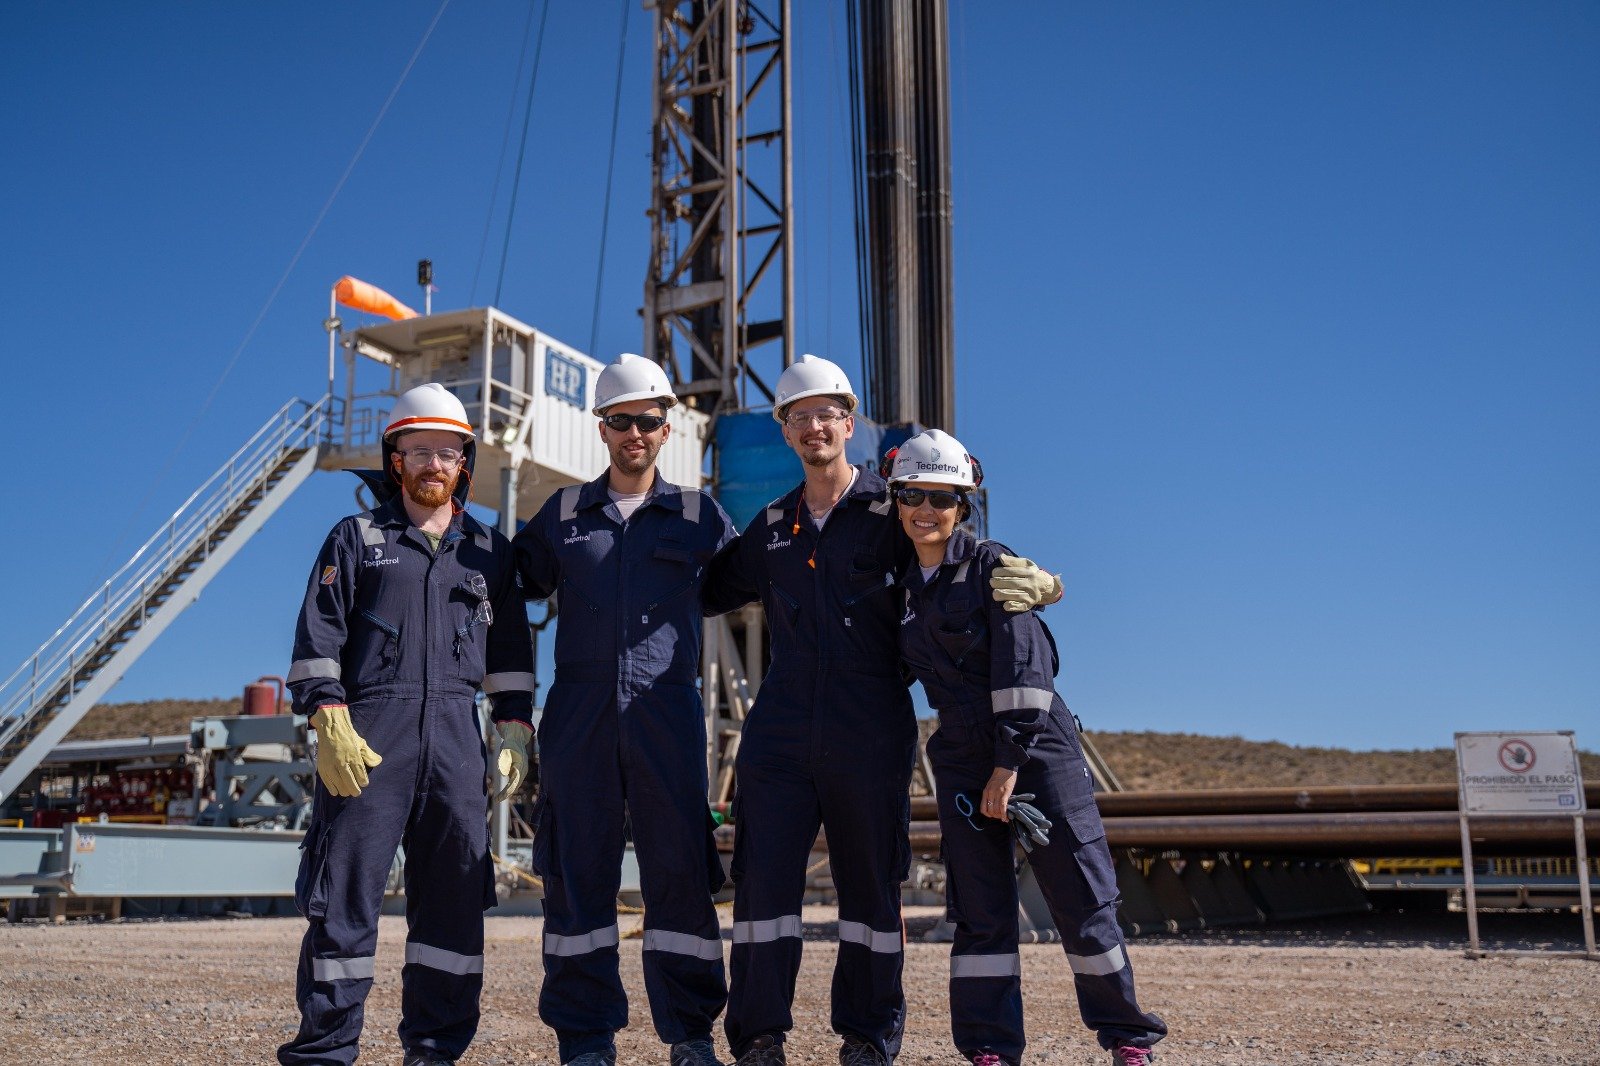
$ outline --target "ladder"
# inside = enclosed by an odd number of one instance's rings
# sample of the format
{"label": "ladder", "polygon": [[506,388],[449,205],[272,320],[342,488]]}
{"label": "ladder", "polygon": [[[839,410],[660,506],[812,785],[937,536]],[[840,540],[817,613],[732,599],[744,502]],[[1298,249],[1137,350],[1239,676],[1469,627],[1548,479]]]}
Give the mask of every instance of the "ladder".
{"label": "ladder", "polygon": [[335,400],[329,395],[315,402],[291,399],[185,501],[159,529],[0,685],[0,803],[13,793],[49,753],[120,678],[276,510],[315,470],[319,452],[328,442]]}

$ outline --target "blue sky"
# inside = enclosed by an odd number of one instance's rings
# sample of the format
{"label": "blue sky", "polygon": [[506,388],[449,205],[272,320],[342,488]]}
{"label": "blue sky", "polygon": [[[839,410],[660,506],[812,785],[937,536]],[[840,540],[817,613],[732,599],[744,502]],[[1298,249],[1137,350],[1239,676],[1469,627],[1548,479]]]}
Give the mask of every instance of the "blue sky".
{"label": "blue sky", "polygon": [[[959,435],[990,474],[993,535],[1065,572],[1069,599],[1047,615],[1065,652],[1060,689],[1090,728],[1182,731],[1362,748],[1440,747],[1463,729],[1574,728],[1584,748],[1600,745],[1600,197],[1600,9],[1590,4],[951,4]],[[354,170],[272,303],[275,289],[440,5],[409,1],[378,4],[7,4],[0,8],[0,250],[15,514],[0,623],[0,669],[7,673],[285,399],[321,393],[327,288],[347,272],[414,300],[414,260],[435,260],[441,310],[493,298],[516,143],[501,157],[529,8],[506,1],[451,2]],[[552,0],[500,305],[544,331],[589,348],[622,3]],[[256,675],[283,672],[308,564],[328,526],[354,506],[349,475],[317,474],[111,693],[111,700],[232,695]],[[799,347],[858,366],[843,74],[843,5],[795,5]],[[649,25],[631,10],[596,356],[636,349],[647,234]]]}

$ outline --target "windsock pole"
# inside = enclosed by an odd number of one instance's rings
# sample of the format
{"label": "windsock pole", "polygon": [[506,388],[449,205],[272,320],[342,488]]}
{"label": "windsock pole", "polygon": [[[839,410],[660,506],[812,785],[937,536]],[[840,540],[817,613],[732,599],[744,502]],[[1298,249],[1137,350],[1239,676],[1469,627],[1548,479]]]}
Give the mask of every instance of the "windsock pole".
{"label": "windsock pole", "polygon": [[335,375],[336,345],[336,336],[342,324],[337,313],[336,288],[330,290],[329,314],[324,324],[328,339],[327,394],[330,404],[332,400]]}

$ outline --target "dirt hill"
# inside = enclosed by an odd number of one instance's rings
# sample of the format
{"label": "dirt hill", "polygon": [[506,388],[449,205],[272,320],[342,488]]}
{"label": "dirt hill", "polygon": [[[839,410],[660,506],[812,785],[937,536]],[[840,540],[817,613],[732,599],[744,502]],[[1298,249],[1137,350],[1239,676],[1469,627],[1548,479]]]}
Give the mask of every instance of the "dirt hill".
{"label": "dirt hill", "polygon": [[[1128,790],[1242,787],[1285,785],[1331,785],[1449,783],[1456,780],[1454,753],[1450,748],[1404,751],[1353,751],[1191,734],[1095,731],[1087,734]],[[69,735],[70,740],[186,733],[194,716],[239,714],[240,702],[236,697],[205,700],[170,700],[97,705]],[[1580,755],[1586,781],[1600,781],[1600,754],[1585,752]],[[931,731],[932,723],[924,722],[924,733]]]}
{"label": "dirt hill", "polygon": [[235,697],[197,700],[164,700],[122,703],[99,704],[92,708],[69,734],[67,740],[107,739],[147,735],[156,736],[189,733],[191,719],[198,717],[235,715],[241,713],[241,698]]}
{"label": "dirt hill", "polygon": [[[1085,735],[1128,790],[1189,789],[1323,785],[1374,785],[1455,783],[1457,779],[1454,748],[1355,751],[1335,748],[1295,746],[1278,742],[1182,733],[1087,731]],[[1579,751],[1585,782],[1600,781],[1600,754]],[[933,720],[921,722],[924,739],[937,727]]]}
{"label": "dirt hill", "polygon": [[[1454,783],[1457,779],[1454,749],[1348,751],[1334,748],[1303,747],[1229,737],[1141,732],[1095,733],[1087,734],[1128,790],[1277,786]],[[1600,781],[1600,754],[1579,752],[1585,781]]]}

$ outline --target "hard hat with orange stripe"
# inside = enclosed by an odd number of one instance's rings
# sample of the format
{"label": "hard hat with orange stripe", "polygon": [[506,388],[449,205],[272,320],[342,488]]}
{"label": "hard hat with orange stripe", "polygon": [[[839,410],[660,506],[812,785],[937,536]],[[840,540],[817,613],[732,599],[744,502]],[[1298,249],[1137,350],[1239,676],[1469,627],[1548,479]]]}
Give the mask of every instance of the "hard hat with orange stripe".
{"label": "hard hat with orange stripe", "polygon": [[471,441],[474,432],[461,401],[440,384],[430,382],[411,389],[397,398],[390,415],[390,421],[383,433],[385,443],[391,443],[399,433],[417,430],[442,430],[460,435],[464,441]]}

